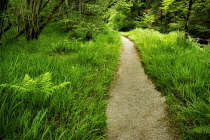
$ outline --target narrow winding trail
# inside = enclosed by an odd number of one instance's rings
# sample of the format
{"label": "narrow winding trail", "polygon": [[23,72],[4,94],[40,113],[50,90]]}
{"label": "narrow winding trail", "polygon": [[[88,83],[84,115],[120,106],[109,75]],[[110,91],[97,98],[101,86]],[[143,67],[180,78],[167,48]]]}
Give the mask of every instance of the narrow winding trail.
{"label": "narrow winding trail", "polygon": [[150,81],[145,73],[134,45],[131,41],[124,37],[122,37],[123,47],[120,64],[116,77],[110,89],[110,97],[106,112],[108,116],[108,121],[107,119],[109,135],[108,136],[108,140],[173,140],[173,137],[169,134],[168,129],[166,118],[165,105],[165,98],[161,96],[161,93],[156,90],[152,82]]}

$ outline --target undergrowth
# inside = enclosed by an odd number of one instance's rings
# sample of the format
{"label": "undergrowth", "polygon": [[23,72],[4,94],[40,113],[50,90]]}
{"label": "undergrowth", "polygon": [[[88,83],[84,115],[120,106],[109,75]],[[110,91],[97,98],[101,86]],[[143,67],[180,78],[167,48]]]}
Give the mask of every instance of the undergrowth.
{"label": "undergrowth", "polygon": [[69,39],[68,34],[58,30],[58,24],[52,24],[45,28],[38,40],[26,41],[22,38],[13,43],[6,42],[0,49],[0,139],[44,140],[49,139],[63,140],[68,139],[95,139],[93,140],[102,139],[106,136],[106,117],[105,112],[107,91],[112,79],[117,64],[121,46],[119,34],[113,31],[99,34],[91,41],[79,41]]}
{"label": "undergrowth", "polygon": [[171,121],[173,130],[178,131],[179,135],[178,134],[179,139],[200,139],[204,140],[210,139],[210,71],[210,47],[200,48],[199,45],[190,40],[186,40],[183,32],[172,32],[168,34],[161,34],[153,30],[148,30],[136,29],[123,34],[133,40],[138,48],[144,64],[146,73],[151,76],[155,83],[157,87],[167,99],[169,116]]}

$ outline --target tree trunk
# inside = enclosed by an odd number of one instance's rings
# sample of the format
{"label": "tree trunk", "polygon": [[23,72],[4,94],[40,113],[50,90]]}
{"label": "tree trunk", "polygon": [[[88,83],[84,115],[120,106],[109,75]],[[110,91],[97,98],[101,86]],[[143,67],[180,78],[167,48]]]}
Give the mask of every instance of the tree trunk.
{"label": "tree trunk", "polygon": [[52,10],[48,15],[46,18],[41,24],[38,28],[38,31],[37,31],[40,35],[41,32],[47,24],[53,17],[53,16],[59,8],[63,3],[65,0],[60,0],[60,1]]}
{"label": "tree trunk", "polygon": [[189,0],[188,10],[185,22],[185,37],[188,38],[189,32],[188,26],[189,24],[189,20],[192,8],[193,2],[193,0]]}
{"label": "tree trunk", "polygon": [[[47,0],[46,3],[43,4],[42,0],[41,3],[32,3],[33,7],[30,7],[32,11],[31,10],[32,14],[28,15],[28,19],[26,21],[24,29],[24,33],[27,40],[37,40],[41,32],[48,23],[53,17],[56,12],[63,3],[66,0],[60,0],[57,5],[54,6],[52,10],[51,10],[46,18],[42,21],[40,17],[41,12],[48,3],[51,0]],[[36,13],[36,9],[38,8],[38,13]],[[35,2],[34,0],[33,2]],[[38,22],[38,26],[37,24]]]}
{"label": "tree trunk", "polygon": [[[3,13],[6,11],[8,3],[9,0],[0,0],[0,40],[5,30],[3,24],[4,26],[4,22]],[[8,28],[7,26],[6,29]]]}

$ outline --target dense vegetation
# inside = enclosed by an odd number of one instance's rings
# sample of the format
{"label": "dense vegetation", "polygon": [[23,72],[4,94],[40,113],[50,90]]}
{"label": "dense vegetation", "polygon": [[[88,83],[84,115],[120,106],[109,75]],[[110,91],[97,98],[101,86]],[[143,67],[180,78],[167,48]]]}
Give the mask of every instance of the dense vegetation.
{"label": "dense vegetation", "polygon": [[[120,38],[118,33],[110,30],[110,27],[115,30],[122,31],[128,31],[137,28],[148,28],[153,30],[135,30],[127,34],[138,46],[144,61],[146,70],[154,79],[158,88],[166,95],[169,106],[169,111],[171,119],[182,138],[186,139],[201,138],[205,139],[209,137],[209,86],[209,49],[205,47],[203,49],[199,49],[197,44],[192,42],[191,37],[198,37],[206,43],[210,37],[210,0],[0,0],[0,139],[103,139],[106,135],[106,117],[104,111],[106,107],[106,100],[107,90],[110,84],[114,74],[118,60],[121,45]],[[166,33],[173,31],[184,31],[181,33],[172,33],[164,35],[154,31],[155,30]]]}
{"label": "dense vegetation", "polygon": [[172,32],[169,34],[160,34],[159,32],[152,30],[147,30],[137,29],[124,34],[134,41],[142,57],[142,60],[145,66],[145,70],[152,78],[155,82],[157,89],[159,89],[167,99],[169,116],[172,123],[172,130],[177,130],[180,139],[193,139],[197,140],[199,139],[206,140],[210,138],[210,109],[209,105],[210,101],[210,58],[209,60],[210,52],[210,48],[208,47],[200,49],[199,45],[190,40],[185,39],[184,33],[180,32]]}
{"label": "dense vegetation", "polygon": [[161,32],[167,33],[171,31],[179,30],[186,31],[186,33],[192,35],[190,36],[198,37],[206,39],[210,38],[210,0],[122,0],[111,8],[110,11],[109,24],[114,28],[118,30],[124,31],[128,31],[135,28],[151,28],[157,30]]}
{"label": "dense vegetation", "polygon": [[121,45],[118,33],[112,31],[108,31],[95,37],[93,41],[84,42],[68,39],[67,33],[63,33],[58,30],[60,24],[50,24],[43,32],[37,41],[24,41],[8,44],[0,49],[0,94],[0,139],[76,139],[99,139],[104,137],[106,133],[106,118],[105,114],[106,102],[106,93],[112,79],[118,59]]}
{"label": "dense vegetation", "polygon": [[15,39],[20,35],[24,34],[27,40],[37,39],[42,31],[49,22],[53,20],[62,22],[66,31],[70,31],[70,37],[74,38],[89,39],[94,38],[95,33],[99,33],[103,28],[105,23],[108,23],[114,29],[122,31],[127,31],[136,28],[152,28],[164,33],[176,30],[182,30],[186,32],[186,37],[190,34],[191,36],[206,39],[210,38],[210,0],[105,0],[59,0],[55,1],[47,0],[0,0],[1,5],[0,8],[0,40],[5,32],[9,31],[12,27],[15,31],[14,35],[11,39]]}

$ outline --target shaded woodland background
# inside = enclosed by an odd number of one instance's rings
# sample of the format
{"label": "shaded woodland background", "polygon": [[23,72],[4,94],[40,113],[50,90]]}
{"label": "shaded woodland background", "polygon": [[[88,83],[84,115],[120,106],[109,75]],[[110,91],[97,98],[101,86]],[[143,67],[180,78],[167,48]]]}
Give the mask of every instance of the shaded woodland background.
{"label": "shaded woodland background", "polygon": [[57,21],[62,23],[61,28],[67,32],[69,32],[69,37],[72,38],[89,39],[93,38],[96,34],[105,30],[105,25],[106,23],[114,29],[121,31],[128,31],[137,27],[146,28],[151,28],[159,31],[165,33],[176,30],[186,31],[187,36],[189,33],[192,37],[206,39],[210,38],[210,0],[105,0],[107,1],[99,0],[0,0],[0,38],[3,38],[5,33],[11,29],[13,32],[12,36],[8,36],[10,40],[17,39],[20,35],[24,34],[25,38],[28,40],[38,39],[39,35],[48,23]]}

